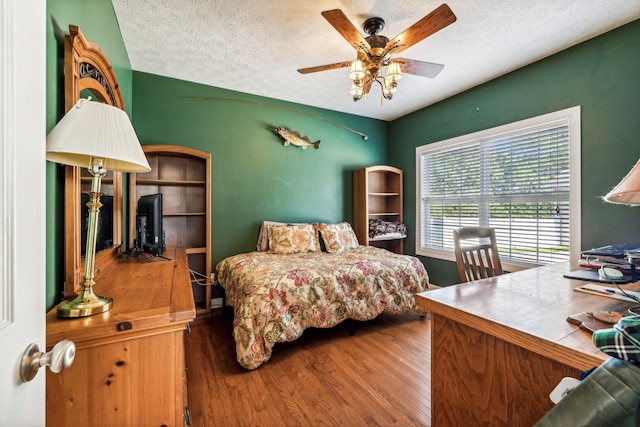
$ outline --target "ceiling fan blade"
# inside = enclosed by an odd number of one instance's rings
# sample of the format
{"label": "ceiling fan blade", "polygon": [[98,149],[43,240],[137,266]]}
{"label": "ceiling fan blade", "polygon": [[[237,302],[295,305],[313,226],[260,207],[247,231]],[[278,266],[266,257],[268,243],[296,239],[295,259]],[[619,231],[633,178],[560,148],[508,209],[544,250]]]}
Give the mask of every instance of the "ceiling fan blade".
{"label": "ceiling fan blade", "polygon": [[300,69],[297,70],[299,73],[304,74],[330,70],[349,67],[351,66],[352,61],[341,62],[337,63],[324,65]]}
{"label": "ceiling fan blade", "polygon": [[445,65],[433,63],[414,60],[401,58],[395,58],[392,62],[399,63],[402,73],[406,73],[429,78],[434,78],[441,72]]}
{"label": "ceiling fan blade", "polygon": [[443,4],[393,39],[388,42],[384,49],[388,52],[398,53],[403,51],[413,45],[451,24],[456,21],[456,17],[447,4]]}
{"label": "ceiling fan blade", "polygon": [[373,81],[374,80],[370,78],[366,78],[364,82],[363,90],[363,94],[366,95],[368,94],[372,85]]}
{"label": "ceiling fan blade", "polygon": [[358,30],[340,9],[330,10],[321,12],[322,16],[344,37],[346,41],[350,43],[355,49],[360,50],[364,49],[368,51],[370,48],[369,44]]}

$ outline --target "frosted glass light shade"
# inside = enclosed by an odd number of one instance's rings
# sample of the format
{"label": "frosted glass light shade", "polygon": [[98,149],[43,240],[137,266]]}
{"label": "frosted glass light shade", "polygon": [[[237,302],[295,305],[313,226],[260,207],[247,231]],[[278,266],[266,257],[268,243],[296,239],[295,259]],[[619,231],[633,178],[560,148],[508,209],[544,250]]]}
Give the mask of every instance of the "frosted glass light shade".
{"label": "frosted glass light shade", "polygon": [[349,78],[353,80],[360,80],[364,78],[365,74],[365,69],[363,64],[361,60],[356,60],[352,62],[350,69]]}
{"label": "frosted glass light shade", "polygon": [[401,79],[402,75],[400,66],[398,62],[391,62],[387,68],[386,79],[389,82],[396,82]]}
{"label": "frosted glass light shade", "polygon": [[603,197],[606,202],[631,205],[640,205],[640,159],[631,170],[620,182],[616,187],[611,190],[608,194]]}
{"label": "frosted glass light shade", "polygon": [[107,170],[129,172],[147,172],[151,170],[129,118],[125,111],[110,105],[81,98],[67,113],[47,136],[46,151],[46,159],[62,164],[91,168],[93,158],[103,158],[103,167]]}
{"label": "frosted glass light shade", "polygon": [[350,92],[354,99],[360,99],[363,95],[363,85],[361,84],[359,85],[354,82],[351,87]]}

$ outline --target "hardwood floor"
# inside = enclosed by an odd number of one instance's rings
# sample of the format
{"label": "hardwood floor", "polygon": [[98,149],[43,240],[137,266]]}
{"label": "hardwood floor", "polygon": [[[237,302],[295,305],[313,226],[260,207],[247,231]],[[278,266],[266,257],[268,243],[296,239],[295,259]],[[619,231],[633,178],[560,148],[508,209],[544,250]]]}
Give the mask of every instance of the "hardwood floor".
{"label": "hardwood floor", "polygon": [[232,336],[232,310],[226,309],[214,314],[211,320],[199,322],[192,326],[192,332],[186,336],[186,360],[188,371],[188,395],[192,426],[200,427],[219,426],[430,426],[430,321],[413,312],[398,316],[385,314],[370,322],[355,322],[355,335],[350,336],[347,321],[331,329],[309,329],[297,341],[276,344],[271,360],[254,370],[246,370],[236,361],[235,346]]}

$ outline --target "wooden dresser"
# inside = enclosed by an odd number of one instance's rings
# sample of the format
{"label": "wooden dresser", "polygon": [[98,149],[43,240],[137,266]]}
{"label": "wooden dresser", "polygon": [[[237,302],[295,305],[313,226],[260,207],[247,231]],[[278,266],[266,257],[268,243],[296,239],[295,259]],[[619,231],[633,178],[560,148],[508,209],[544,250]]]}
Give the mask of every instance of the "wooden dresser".
{"label": "wooden dresser", "polygon": [[77,319],[63,319],[56,317],[55,308],[47,314],[47,352],[61,339],[70,339],[76,344],[77,353],[73,365],[66,371],[54,375],[47,369],[46,406],[47,426],[186,426],[185,418],[188,414],[184,346],[184,334],[188,323],[195,319],[195,308],[190,282],[186,249],[168,249],[165,255],[172,260],[155,258],[146,263],[142,262],[146,257],[120,259],[97,277],[96,293],[113,298],[113,308],[105,313]]}

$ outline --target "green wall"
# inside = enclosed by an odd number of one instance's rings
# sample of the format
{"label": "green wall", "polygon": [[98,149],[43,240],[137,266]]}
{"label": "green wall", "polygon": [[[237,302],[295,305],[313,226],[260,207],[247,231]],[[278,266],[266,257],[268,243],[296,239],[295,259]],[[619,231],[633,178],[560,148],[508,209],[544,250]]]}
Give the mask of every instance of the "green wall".
{"label": "green wall", "polygon": [[[47,132],[51,130],[64,114],[64,36],[69,33],[69,25],[78,25],[88,40],[97,44],[109,59],[118,79],[127,111],[131,116],[132,104],[132,71],[112,5],[110,0],[47,0],[47,30],[46,89],[47,95],[46,106]],[[47,260],[46,287],[47,291],[46,304],[49,309],[59,301],[63,289],[64,271],[64,167],[48,161],[47,166],[46,191],[47,212],[46,217],[46,246]]]}
{"label": "green wall", "polygon": [[[139,72],[133,72],[134,108],[133,123],[142,144],[168,144],[185,146],[212,153],[212,266],[226,256],[255,249],[260,224],[264,220],[337,222],[352,219],[352,171],[358,168],[387,162],[387,122],[290,103]],[[273,130],[280,126],[298,130],[312,140],[321,140],[319,151],[292,146],[285,146]],[[342,126],[356,130],[369,136],[367,141]],[[192,101],[184,98],[209,98]]]}
{"label": "green wall", "polygon": [[[387,162],[387,122],[319,109],[132,71],[112,5],[109,0],[49,0],[47,4],[47,131],[51,130],[64,114],[64,57],[63,40],[70,24],[79,26],[89,41],[99,45],[111,62],[119,82],[126,106],[142,144],[170,144],[181,145],[212,153],[212,265],[228,255],[254,250],[261,220],[338,222],[352,219],[351,170],[358,168]],[[59,301],[63,289],[64,223],[63,197],[64,171],[61,165],[47,163],[47,308],[51,307]],[[320,150],[284,147],[273,129],[277,126],[297,129],[314,140],[321,139]],[[207,97],[228,99],[234,101],[185,101],[184,97]],[[369,135],[367,142],[341,126]]]}
{"label": "green wall", "polygon": [[[405,252],[415,254],[416,188],[415,179],[415,147],[578,105],[581,105],[582,225],[582,249],[614,243],[640,243],[640,209],[605,203],[601,199],[631,168],[640,157],[640,63],[640,20],[627,25],[419,111],[390,123],[390,164],[403,169],[405,174],[404,212],[409,231]],[[420,257],[429,271],[431,281],[440,286],[459,282],[453,262]]]}
{"label": "green wall", "polygon": [[[405,170],[405,219],[410,233],[404,250],[414,254],[415,230],[415,147],[576,105],[582,105],[582,248],[624,241],[640,241],[639,211],[633,208],[603,203],[600,199],[631,168],[640,155],[640,123],[637,103],[640,98],[640,20],[417,112],[389,123],[132,71],[110,0],[47,0],[47,130],[51,129],[64,113],[63,40],[70,24],[78,25],[90,41],[97,43],[109,58],[116,72],[127,108],[143,144],[179,144],[212,153],[212,265],[227,255],[254,249],[261,220],[314,221],[333,222],[352,219],[351,170],[364,166],[388,163]],[[50,162],[47,166],[47,307],[55,305],[62,290],[64,241],[63,168]],[[284,147],[272,129],[278,126],[299,130],[314,140],[321,139],[320,150]],[[453,263],[422,257],[433,282],[444,286],[458,281]],[[335,124],[351,128],[370,136],[367,141]],[[190,97],[219,98],[228,100],[185,100]]]}

